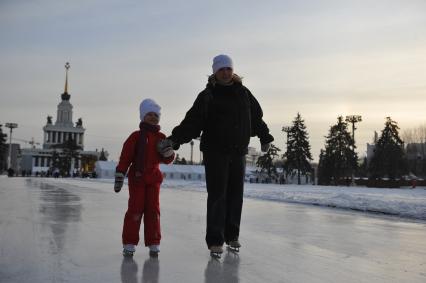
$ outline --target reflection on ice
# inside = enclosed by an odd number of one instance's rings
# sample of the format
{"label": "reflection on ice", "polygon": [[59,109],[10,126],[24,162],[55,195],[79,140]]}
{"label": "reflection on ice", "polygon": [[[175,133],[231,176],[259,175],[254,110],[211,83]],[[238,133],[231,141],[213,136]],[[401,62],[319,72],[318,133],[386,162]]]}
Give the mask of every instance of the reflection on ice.
{"label": "reflection on ice", "polygon": [[[138,272],[138,266],[136,262],[133,257],[123,257],[120,270],[121,283],[134,283],[139,282],[137,274]],[[141,283],[159,283],[159,271],[160,271],[158,258],[154,257],[150,257],[144,261]]]}
{"label": "reflection on ice", "polygon": [[205,283],[228,282],[239,282],[239,255],[235,253],[231,252],[225,252],[223,262],[219,260],[211,258],[208,262],[204,272],[205,278]]}
{"label": "reflection on ice", "polygon": [[142,283],[158,283],[159,281],[159,272],[160,270],[159,261],[157,257],[150,257],[144,262],[142,278]]}
{"label": "reflection on ice", "polygon": [[138,266],[133,257],[123,257],[123,259],[121,265],[120,273],[121,277],[121,282],[124,283],[134,283],[138,282],[137,277]]}
{"label": "reflection on ice", "polygon": [[[41,220],[41,224],[50,228],[51,232],[52,232],[54,241],[49,248],[49,252],[53,254],[60,253],[64,247],[68,224],[74,222],[81,222],[81,216],[82,206],[80,197],[62,188],[48,184],[43,183],[37,184],[40,188],[40,198],[39,211],[42,217]],[[33,182],[28,183],[33,186],[35,186]]]}

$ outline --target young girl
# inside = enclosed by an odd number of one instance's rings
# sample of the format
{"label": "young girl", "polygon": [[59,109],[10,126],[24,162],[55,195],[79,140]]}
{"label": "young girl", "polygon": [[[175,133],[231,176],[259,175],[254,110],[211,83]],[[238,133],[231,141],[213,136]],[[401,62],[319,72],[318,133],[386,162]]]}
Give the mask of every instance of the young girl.
{"label": "young girl", "polygon": [[161,237],[160,224],[159,190],[163,179],[162,174],[159,169],[159,162],[168,164],[172,162],[174,158],[174,152],[171,147],[163,148],[158,152],[157,145],[160,141],[165,139],[165,135],[159,131],[160,110],[161,108],[156,102],[151,99],[144,99],[140,105],[140,130],[133,132],[124,143],[120,158],[119,163],[116,169],[114,191],[120,192],[127,170],[128,172],[129,198],[127,211],[125,215],[122,235],[123,251],[123,256],[132,256],[139,241],[139,233],[142,216],[144,220],[144,236],[145,246],[149,247],[150,255],[154,256],[158,255]]}

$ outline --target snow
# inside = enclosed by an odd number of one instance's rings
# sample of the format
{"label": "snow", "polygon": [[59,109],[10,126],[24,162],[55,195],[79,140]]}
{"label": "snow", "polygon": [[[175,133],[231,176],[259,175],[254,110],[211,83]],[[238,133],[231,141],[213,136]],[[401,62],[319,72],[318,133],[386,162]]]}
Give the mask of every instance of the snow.
{"label": "snow", "polygon": [[[355,187],[335,186],[291,185],[245,183],[245,189],[244,196],[248,198],[258,199],[271,201],[297,203],[308,205],[314,205],[376,213],[382,213],[407,218],[426,220],[426,187],[392,189],[380,188]],[[182,190],[189,191],[206,192],[206,186],[204,181],[190,181],[165,179],[162,185],[162,189]],[[114,180],[102,179],[90,179],[95,182],[103,182],[112,183]]]}
{"label": "snow", "polygon": [[[426,187],[421,187],[414,189],[409,188],[393,189],[378,188],[356,187],[330,186],[296,185],[283,185],[246,183],[244,195],[245,197],[265,200],[315,205],[355,210],[367,212],[381,213],[411,218],[426,220]],[[166,180],[163,185],[164,188],[198,191],[206,191],[204,182],[187,182],[176,180]]]}

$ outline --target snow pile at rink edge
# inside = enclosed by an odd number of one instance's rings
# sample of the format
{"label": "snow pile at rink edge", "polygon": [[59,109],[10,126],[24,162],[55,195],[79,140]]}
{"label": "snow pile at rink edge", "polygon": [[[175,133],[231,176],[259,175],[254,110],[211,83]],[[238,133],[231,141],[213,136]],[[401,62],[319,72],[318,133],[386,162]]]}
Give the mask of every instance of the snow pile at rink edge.
{"label": "snow pile at rink edge", "polygon": [[[306,204],[376,213],[380,213],[407,218],[426,220],[426,187],[419,187],[414,189],[408,188],[393,189],[379,188],[355,187],[333,186],[293,185],[261,184],[249,183],[245,183],[244,197],[272,201]],[[161,189],[167,189],[200,192],[206,193],[206,187],[205,182],[199,181],[171,180],[164,180]],[[65,183],[77,185],[90,187],[89,183],[93,183],[102,184],[102,188],[108,189],[112,189],[113,179],[43,179],[43,181]],[[80,182],[87,183],[82,185]]]}
{"label": "snow pile at rink edge", "polygon": [[[398,216],[406,218],[412,218],[426,220],[426,188],[409,189],[409,188],[394,189],[355,187],[327,186],[296,185],[282,185],[245,183],[244,197],[266,200],[314,205],[347,209],[367,212],[380,213]],[[187,190],[192,191],[206,191],[205,183],[201,182],[195,182],[168,180],[162,185],[163,188]]]}

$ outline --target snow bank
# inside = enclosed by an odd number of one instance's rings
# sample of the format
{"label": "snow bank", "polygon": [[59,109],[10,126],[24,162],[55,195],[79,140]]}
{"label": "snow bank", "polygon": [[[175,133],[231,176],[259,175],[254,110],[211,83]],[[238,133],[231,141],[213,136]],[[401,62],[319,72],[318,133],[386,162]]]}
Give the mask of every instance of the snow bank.
{"label": "snow bank", "polygon": [[[395,189],[355,187],[296,185],[255,184],[246,182],[244,196],[250,198],[274,201],[297,203],[323,206],[394,215],[402,217],[426,220],[426,187],[418,187],[415,189],[407,188]],[[181,190],[201,192],[206,192],[206,187],[205,182],[199,181],[170,180],[165,179],[161,189]],[[94,182],[104,188],[112,191],[112,186],[113,180],[103,179],[43,179],[59,182],[65,182],[80,186],[89,187],[93,187],[89,183]]]}
{"label": "snow bank", "polygon": [[[348,209],[370,212],[381,213],[411,218],[426,220],[426,188],[422,187],[414,189],[405,188],[399,189],[388,189],[380,188],[325,186],[299,185],[282,185],[245,183],[245,189],[244,196],[250,198],[315,205]],[[166,180],[163,185],[163,188],[188,190],[206,192],[205,183],[199,182],[189,182]]]}

